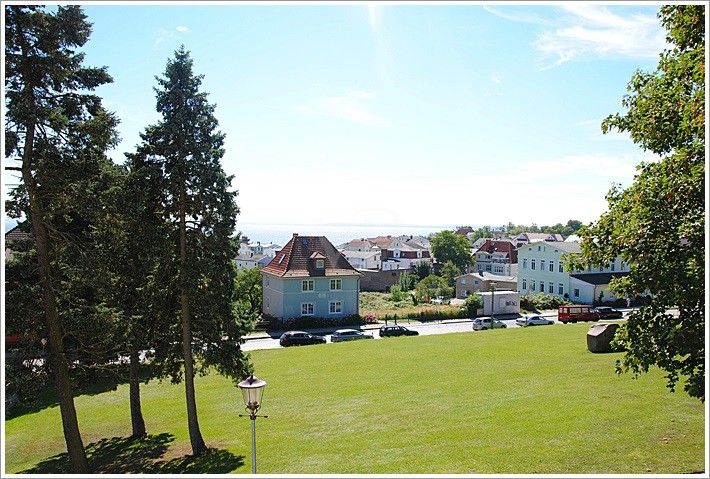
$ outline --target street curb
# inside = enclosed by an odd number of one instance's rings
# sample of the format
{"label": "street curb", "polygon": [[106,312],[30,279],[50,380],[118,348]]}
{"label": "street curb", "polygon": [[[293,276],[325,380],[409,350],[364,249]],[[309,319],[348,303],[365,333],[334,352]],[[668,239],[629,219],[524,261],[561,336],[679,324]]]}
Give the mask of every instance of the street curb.
{"label": "street curb", "polygon": [[[377,330],[386,324],[383,321],[375,324],[357,325],[342,325],[337,327],[302,329],[298,330],[313,334],[322,335],[327,334],[331,334],[337,329],[353,329],[365,331]],[[419,326],[438,325],[438,324],[472,322],[471,318],[435,320],[425,322],[417,321],[410,322],[405,319],[400,320],[394,324],[403,325],[415,324]],[[278,338],[284,333],[290,330],[275,330],[269,333],[267,332],[257,333],[242,337],[242,342],[260,339],[273,339]],[[522,316],[519,314],[496,315],[498,319],[515,319]],[[540,315],[551,314],[557,315],[556,310],[542,311]],[[480,316],[477,318],[486,318],[490,316]],[[389,320],[387,324],[391,324],[394,322]]]}
{"label": "street curb", "polygon": [[[352,329],[369,331],[376,330],[385,325],[384,321],[375,324],[357,325],[342,325],[337,327],[302,329],[299,331],[304,331],[309,333],[318,335],[331,334],[337,329]],[[415,324],[419,326],[437,325],[444,323],[451,323],[472,322],[473,318],[462,318],[456,319],[435,320],[423,322],[419,321],[400,320],[394,324],[404,325]],[[277,339],[285,332],[290,330],[285,329],[283,330],[275,330],[270,333],[266,332],[255,333],[241,338],[242,343],[252,340],[263,339]],[[497,319],[511,320],[521,317],[522,314],[514,314],[497,315]],[[557,316],[557,310],[544,310],[539,313],[540,316]],[[634,308],[616,308],[623,313],[635,309]],[[491,316],[480,316],[477,318],[488,318]],[[387,324],[393,323],[390,320]]]}

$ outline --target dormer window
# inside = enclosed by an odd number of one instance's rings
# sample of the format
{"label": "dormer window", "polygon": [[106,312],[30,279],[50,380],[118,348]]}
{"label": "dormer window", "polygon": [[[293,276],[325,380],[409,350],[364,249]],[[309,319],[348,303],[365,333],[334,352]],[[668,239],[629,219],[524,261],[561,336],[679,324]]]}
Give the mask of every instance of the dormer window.
{"label": "dormer window", "polygon": [[321,270],[325,268],[325,262],[326,256],[320,252],[314,252],[310,257],[311,261],[313,261],[313,265],[317,270]]}

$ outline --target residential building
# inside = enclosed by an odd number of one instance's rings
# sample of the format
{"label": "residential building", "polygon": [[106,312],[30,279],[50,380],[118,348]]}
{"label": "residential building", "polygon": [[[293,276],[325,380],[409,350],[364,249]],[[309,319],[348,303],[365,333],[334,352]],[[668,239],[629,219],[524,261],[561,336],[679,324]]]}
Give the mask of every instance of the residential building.
{"label": "residential building", "polygon": [[517,277],[503,276],[481,271],[476,273],[469,273],[455,278],[455,292],[456,298],[464,299],[472,294],[491,291],[495,284],[495,290],[504,290],[517,291]]}
{"label": "residential building", "polygon": [[565,240],[565,238],[563,235],[555,233],[536,233],[524,232],[514,237],[513,240],[517,248],[531,243],[543,241],[548,242],[561,242]]}
{"label": "residential building", "polygon": [[264,254],[256,254],[251,252],[247,254],[239,254],[235,259],[235,263],[237,267],[238,271],[260,267],[266,266],[272,259],[272,257]]}
{"label": "residential building", "polygon": [[248,237],[244,236],[241,243],[238,252],[239,255],[247,256],[251,254],[258,255],[265,255],[270,257],[274,257],[276,253],[281,249],[280,245],[271,243],[267,245],[262,245],[260,241],[254,242],[250,242]]}
{"label": "residential building", "polygon": [[517,249],[518,259],[518,269],[517,290],[522,294],[546,293],[566,298],[576,303],[591,304],[603,293],[604,300],[613,300],[617,298],[609,290],[608,284],[610,279],[628,274],[628,266],[619,257],[612,263],[596,268],[588,268],[584,271],[568,271],[564,265],[566,256],[578,254],[582,251],[578,242],[550,241],[537,241],[523,246]]}
{"label": "residential building", "polygon": [[[431,255],[429,247],[424,244],[421,238],[416,238],[409,236],[396,237],[388,235],[371,238],[360,238],[341,245],[341,251],[352,265],[359,269],[364,262],[368,262],[368,269],[379,269],[385,271],[401,269],[408,269],[423,261],[431,262]],[[361,253],[378,253],[374,256],[361,255]]]}
{"label": "residential building", "polygon": [[511,240],[494,240],[488,239],[472,254],[472,265],[469,271],[474,272],[479,272],[483,271],[494,274],[508,276],[515,276],[514,265],[517,265],[517,253],[515,245]]}
{"label": "residential building", "polygon": [[305,316],[340,318],[359,313],[359,297],[361,273],[356,270],[325,236],[300,236],[295,232],[292,238],[271,261],[268,265],[261,269],[263,292],[262,312],[281,320]]}
{"label": "residential building", "polygon": [[22,240],[33,237],[30,232],[26,231],[28,228],[27,223],[23,223],[17,225],[9,230],[5,234],[5,259],[7,263],[12,257],[12,242]]}
{"label": "residential building", "polygon": [[373,251],[356,251],[344,250],[341,252],[352,266],[357,269],[377,270],[381,269],[381,252],[377,249]]}

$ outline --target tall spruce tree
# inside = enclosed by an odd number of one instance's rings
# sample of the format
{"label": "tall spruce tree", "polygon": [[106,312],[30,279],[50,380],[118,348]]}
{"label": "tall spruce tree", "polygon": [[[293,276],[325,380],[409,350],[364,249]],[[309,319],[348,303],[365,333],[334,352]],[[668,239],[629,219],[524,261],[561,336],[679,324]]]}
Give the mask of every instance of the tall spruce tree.
{"label": "tall spruce tree", "polygon": [[48,341],[49,367],[53,374],[72,473],[88,473],[89,466],[81,437],[73,398],[72,377],[80,368],[68,366],[68,353],[79,354],[79,367],[83,364],[82,352],[91,350],[105,356],[110,351],[94,342],[98,333],[97,323],[111,328],[101,305],[95,303],[88,279],[92,255],[84,253],[91,247],[91,222],[96,199],[91,195],[101,192],[106,186],[104,173],[111,169],[105,151],[116,143],[116,118],[101,107],[101,98],[88,92],[112,80],[105,68],[83,67],[84,55],[75,51],[88,41],[92,28],[79,6],[59,6],[51,13],[38,6],[9,5],[5,7],[6,22],[5,35],[5,88],[6,96],[5,155],[10,164],[17,161],[20,166],[7,167],[20,172],[20,184],[13,192],[7,211],[17,217],[24,216],[31,227],[44,322],[43,336]]}
{"label": "tall spruce tree", "polygon": [[151,298],[155,306],[159,345],[156,349],[155,364],[157,374],[171,377],[174,382],[182,381],[184,375],[189,434],[193,455],[200,455],[206,448],[199,426],[195,396],[194,375],[213,366],[236,381],[244,377],[250,369],[248,359],[240,349],[239,339],[248,329],[248,320],[237,316],[234,311],[237,243],[234,233],[239,210],[235,202],[236,192],[231,190],[231,177],[224,173],[220,161],[224,154],[224,134],[217,131],[218,123],[214,115],[215,106],[208,103],[207,94],[199,91],[203,76],[193,74],[193,62],[188,52],[182,46],[168,63],[163,77],[156,77],[159,86],[156,90],[157,110],[162,116],[161,122],[147,127],[135,154],[128,156],[136,175],[159,186],[153,189],[158,196],[150,201],[161,206],[162,220],[169,228],[171,247],[163,250],[152,275]]}

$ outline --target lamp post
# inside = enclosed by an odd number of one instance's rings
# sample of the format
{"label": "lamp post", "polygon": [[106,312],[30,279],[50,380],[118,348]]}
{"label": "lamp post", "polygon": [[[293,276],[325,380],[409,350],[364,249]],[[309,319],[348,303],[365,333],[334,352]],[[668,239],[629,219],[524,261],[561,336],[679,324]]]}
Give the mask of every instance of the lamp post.
{"label": "lamp post", "polygon": [[492,302],[491,309],[491,330],[495,329],[494,328],[495,312],[495,307],[494,296],[496,288],[496,282],[491,282],[491,304]]}
{"label": "lamp post", "polygon": [[261,400],[266,382],[255,377],[252,373],[251,376],[237,385],[241,389],[246,409],[250,414],[239,414],[239,417],[249,417],[251,420],[252,446],[252,474],[256,474],[256,449],[255,422],[257,417],[269,417],[267,416],[258,416],[256,413],[261,406]]}

